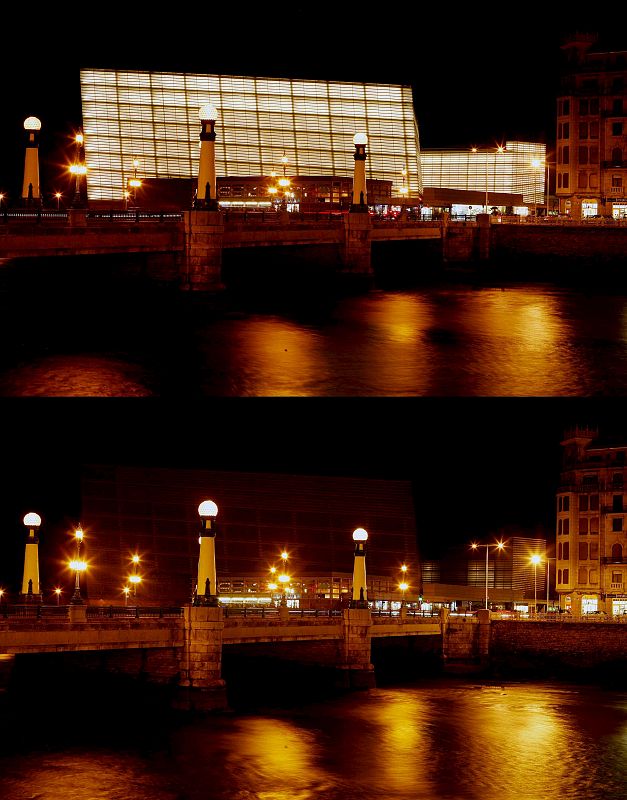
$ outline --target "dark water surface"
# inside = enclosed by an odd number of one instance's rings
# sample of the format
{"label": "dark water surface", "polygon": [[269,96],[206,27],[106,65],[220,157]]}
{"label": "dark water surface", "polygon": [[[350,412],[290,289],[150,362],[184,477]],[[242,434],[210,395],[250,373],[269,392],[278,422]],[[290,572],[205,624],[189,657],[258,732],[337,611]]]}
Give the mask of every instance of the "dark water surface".
{"label": "dark water surface", "polygon": [[582,396],[627,394],[627,294],[530,284],[495,286],[434,285],[411,289],[373,290],[366,294],[347,296],[320,287],[245,297],[229,292],[212,301],[136,282],[116,283],[107,275],[89,281],[80,268],[61,274],[31,266],[18,274],[4,273],[0,287],[0,396],[364,396]]}
{"label": "dark water surface", "polygon": [[627,787],[627,693],[590,687],[537,683],[490,684],[431,678],[419,684],[370,691],[286,709],[249,714],[236,713],[176,722],[147,722],[141,710],[129,707],[107,733],[100,732],[97,716],[91,716],[89,699],[68,698],[68,716],[76,715],[77,736],[57,735],[58,721],[46,716],[33,721],[31,734],[18,750],[0,755],[0,795],[6,800],[277,800],[572,800],[617,800],[625,798]]}

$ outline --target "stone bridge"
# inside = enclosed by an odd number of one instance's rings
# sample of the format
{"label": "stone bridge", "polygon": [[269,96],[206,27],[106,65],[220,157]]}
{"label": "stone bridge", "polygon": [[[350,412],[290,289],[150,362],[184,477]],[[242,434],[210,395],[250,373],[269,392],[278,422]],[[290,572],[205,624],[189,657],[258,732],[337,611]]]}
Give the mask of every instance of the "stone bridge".
{"label": "stone bridge", "polygon": [[35,211],[6,212],[0,215],[0,263],[25,258],[128,254],[143,254],[153,257],[157,277],[177,282],[183,289],[214,290],[222,287],[222,263],[224,251],[231,249],[280,247],[284,248],[333,246],[346,272],[371,275],[371,247],[373,242],[382,242],[442,238],[442,225],[438,222],[392,221],[375,220],[368,214],[339,214],[245,213],[239,214],[203,211],[157,212],[90,211],[71,208],[69,212]]}

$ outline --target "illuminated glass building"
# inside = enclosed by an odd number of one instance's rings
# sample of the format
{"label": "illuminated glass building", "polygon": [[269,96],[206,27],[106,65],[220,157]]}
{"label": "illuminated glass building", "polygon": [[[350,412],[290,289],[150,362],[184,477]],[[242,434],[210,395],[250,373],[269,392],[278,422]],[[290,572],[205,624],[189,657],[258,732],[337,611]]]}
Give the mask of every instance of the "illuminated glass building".
{"label": "illuminated glass building", "polygon": [[526,206],[545,206],[545,195],[546,145],[538,143],[508,141],[501,152],[496,148],[489,150],[422,150],[421,155],[421,167],[424,185],[430,187],[443,187],[452,189],[471,190],[485,193],[522,194]]}
{"label": "illuminated glass building", "polygon": [[217,176],[267,175],[281,171],[284,156],[291,175],[341,176],[353,175],[354,133],[365,132],[368,136],[367,178],[392,181],[399,190],[405,184],[413,196],[422,191],[419,138],[410,86],[305,80],[98,69],[83,69],[80,76],[86,160],[89,171],[89,200],[120,200],[133,173],[133,159],[139,159],[141,178],[192,178],[198,175],[200,121],[197,114],[201,105],[209,102],[218,108],[216,152]]}

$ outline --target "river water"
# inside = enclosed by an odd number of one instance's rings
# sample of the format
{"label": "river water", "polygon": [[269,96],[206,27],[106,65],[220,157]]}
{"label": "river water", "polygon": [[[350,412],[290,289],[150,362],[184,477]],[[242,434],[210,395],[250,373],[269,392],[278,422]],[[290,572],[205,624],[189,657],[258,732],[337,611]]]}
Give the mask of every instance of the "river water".
{"label": "river water", "polygon": [[104,732],[89,698],[69,698],[66,721],[48,716],[33,717],[29,732],[18,745],[6,729],[2,738],[13,743],[0,756],[0,796],[5,800],[256,800],[575,800],[623,800],[627,795],[627,693],[592,687],[545,683],[487,683],[458,679],[431,678],[414,684],[372,690],[291,707],[173,721],[160,718],[157,711],[128,707]]}
{"label": "river water", "polygon": [[577,396],[627,395],[627,292],[560,288],[550,284],[466,285],[436,285],[399,289],[377,289],[358,295],[312,291],[243,297],[228,291],[215,302],[138,285],[111,286],[38,274],[30,282],[22,276],[17,291],[14,281],[0,285],[0,396],[163,396],[172,398],[218,396]]}

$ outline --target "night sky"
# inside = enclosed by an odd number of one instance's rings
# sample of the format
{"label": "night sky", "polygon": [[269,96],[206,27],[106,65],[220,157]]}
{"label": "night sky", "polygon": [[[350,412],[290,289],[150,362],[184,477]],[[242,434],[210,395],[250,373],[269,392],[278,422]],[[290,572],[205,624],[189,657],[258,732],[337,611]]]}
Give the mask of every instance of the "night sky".
{"label": "night sky", "polygon": [[584,15],[573,8],[557,13],[550,5],[515,7],[479,4],[371,4],[362,12],[358,4],[323,2],[307,4],[208,4],[165,7],[163,12],[153,4],[111,2],[41,8],[32,5],[12,6],[10,21],[3,23],[2,124],[0,131],[0,188],[19,193],[23,158],[23,119],[32,114],[43,120],[41,151],[43,190],[53,191],[60,182],[58,165],[68,161],[70,136],[80,123],[79,68],[84,67],[111,67],[251,75],[402,83],[412,85],[423,148],[485,146],[515,138],[541,140],[552,146],[560,37],[565,30],[599,30],[608,49],[625,49],[627,10],[587,7]]}

